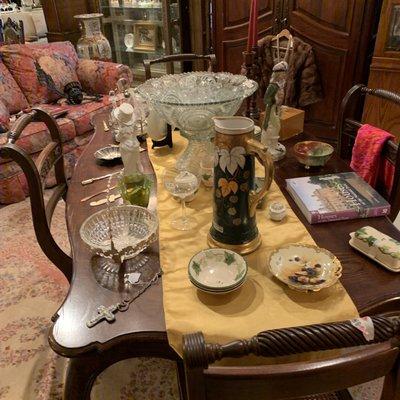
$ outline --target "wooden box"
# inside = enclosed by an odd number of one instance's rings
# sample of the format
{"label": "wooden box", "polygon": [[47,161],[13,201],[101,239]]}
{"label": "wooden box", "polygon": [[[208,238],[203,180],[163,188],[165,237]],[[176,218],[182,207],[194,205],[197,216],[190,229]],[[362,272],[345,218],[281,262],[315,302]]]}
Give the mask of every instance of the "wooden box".
{"label": "wooden box", "polygon": [[[304,110],[297,109],[291,107],[283,106],[281,114],[281,128],[280,137],[282,141],[290,138],[298,134],[303,132],[304,124],[304,117],[305,113]],[[265,112],[260,113],[260,127],[264,119]]]}

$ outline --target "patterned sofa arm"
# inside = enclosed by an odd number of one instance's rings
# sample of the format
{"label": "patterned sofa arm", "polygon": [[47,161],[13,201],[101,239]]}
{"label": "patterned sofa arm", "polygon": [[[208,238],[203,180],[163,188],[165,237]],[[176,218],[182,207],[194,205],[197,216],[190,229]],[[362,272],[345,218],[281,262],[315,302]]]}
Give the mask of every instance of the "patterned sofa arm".
{"label": "patterned sofa arm", "polygon": [[84,59],[80,59],[77,67],[77,71],[78,78],[83,88],[87,93],[96,94],[108,94],[110,90],[114,89],[118,80],[121,78],[126,78],[130,86],[133,80],[133,74],[130,68],[126,65],[108,62]]}

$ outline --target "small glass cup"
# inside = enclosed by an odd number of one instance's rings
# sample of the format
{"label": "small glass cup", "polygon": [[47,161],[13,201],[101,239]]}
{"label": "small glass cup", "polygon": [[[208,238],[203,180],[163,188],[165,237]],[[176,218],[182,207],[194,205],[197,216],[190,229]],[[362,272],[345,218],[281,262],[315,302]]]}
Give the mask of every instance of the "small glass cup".
{"label": "small glass cup", "polygon": [[194,229],[196,226],[196,220],[192,217],[186,215],[186,201],[187,197],[193,195],[198,188],[199,182],[196,176],[188,171],[166,170],[163,175],[163,181],[165,189],[173,196],[179,198],[181,203],[181,216],[171,221],[171,226],[175,229],[183,231]]}
{"label": "small glass cup", "polygon": [[200,162],[200,172],[201,180],[204,186],[209,187],[213,187],[214,183],[214,157],[212,156],[205,156]]}

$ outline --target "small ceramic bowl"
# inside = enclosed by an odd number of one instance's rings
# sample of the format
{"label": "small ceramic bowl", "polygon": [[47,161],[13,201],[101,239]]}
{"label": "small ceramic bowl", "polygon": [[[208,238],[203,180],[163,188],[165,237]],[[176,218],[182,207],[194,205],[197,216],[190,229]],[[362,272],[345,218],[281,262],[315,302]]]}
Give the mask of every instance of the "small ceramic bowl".
{"label": "small ceramic bowl", "polygon": [[239,284],[234,287],[227,290],[226,289],[222,290],[217,290],[207,289],[198,285],[195,281],[191,280],[190,280],[193,285],[198,289],[203,292],[210,294],[217,295],[221,295],[225,294],[230,293],[237,290],[238,289],[244,284],[245,280],[242,280]]}
{"label": "small ceramic bowl", "polygon": [[301,164],[304,164],[307,169],[311,167],[317,167],[324,166],[330,158],[333,153],[334,149],[330,144],[318,141],[303,141],[295,144],[293,148],[293,151],[296,158]]}
{"label": "small ceramic bowl", "polygon": [[188,272],[190,281],[198,288],[205,291],[223,293],[234,290],[241,286],[245,280],[248,268],[246,262],[242,256],[230,250],[224,249],[207,249],[200,252],[193,256],[189,263]]}
{"label": "small ceramic bowl", "polygon": [[111,145],[104,147],[97,150],[94,154],[94,156],[98,162],[103,163],[111,163],[121,161],[121,155],[119,147],[119,145]]}
{"label": "small ceramic bowl", "polygon": [[342,267],[339,260],[328,250],[314,246],[303,244],[291,244],[277,249],[271,254],[268,264],[271,273],[278,279],[293,289],[304,291],[317,291],[331,286],[336,283],[341,276],[342,272]]}

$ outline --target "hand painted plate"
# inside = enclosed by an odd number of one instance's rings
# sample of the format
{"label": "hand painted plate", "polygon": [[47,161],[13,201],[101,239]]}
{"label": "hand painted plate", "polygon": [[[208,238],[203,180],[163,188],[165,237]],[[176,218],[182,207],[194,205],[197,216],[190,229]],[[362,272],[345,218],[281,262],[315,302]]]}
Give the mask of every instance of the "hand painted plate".
{"label": "hand painted plate", "polygon": [[289,244],[289,245],[278,248],[271,255],[268,263],[271,273],[278,279],[293,289],[304,291],[317,291],[331,286],[336,283],[341,276],[342,272],[342,267],[339,260],[331,253],[327,250],[314,246],[302,244]]}

